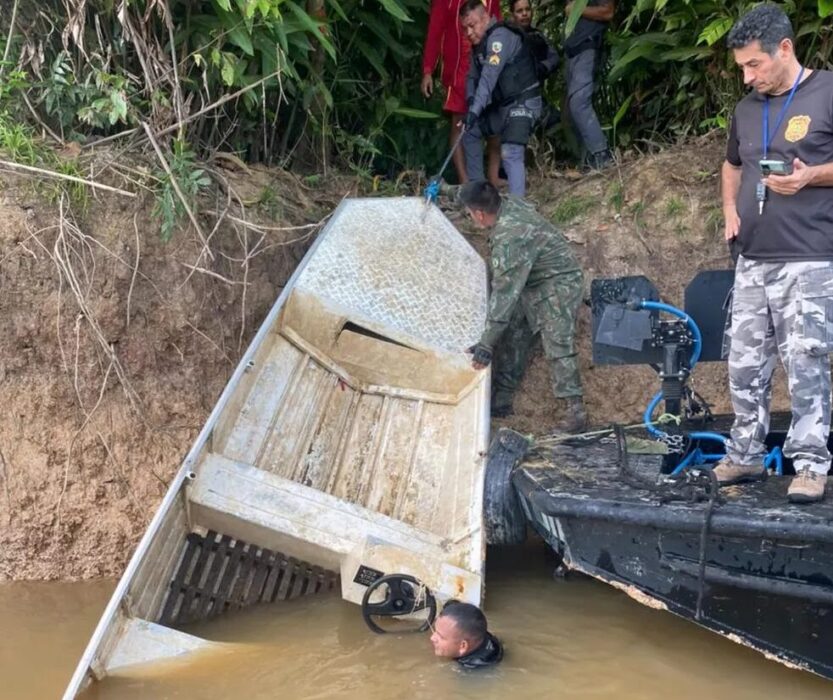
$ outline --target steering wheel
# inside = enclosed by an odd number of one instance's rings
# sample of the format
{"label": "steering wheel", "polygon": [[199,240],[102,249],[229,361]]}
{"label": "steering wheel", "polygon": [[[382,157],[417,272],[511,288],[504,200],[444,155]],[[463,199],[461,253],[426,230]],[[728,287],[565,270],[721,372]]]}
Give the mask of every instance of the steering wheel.
{"label": "steering wheel", "polygon": [[[380,634],[390,632],[423,632],[429,629],[436,616],[437,609],[436,600],[425,585],[415,577],[405,574],[389,574],[379,578],[368,587],[362,599],[361,610],[364,621],[373,632]],[[419,623],[419,627],[403,628],[398,625],[394,628],[387,629],[379,625],[375,618],[405,618],[424,611],[427,617],[415,616],[414,623]]]}

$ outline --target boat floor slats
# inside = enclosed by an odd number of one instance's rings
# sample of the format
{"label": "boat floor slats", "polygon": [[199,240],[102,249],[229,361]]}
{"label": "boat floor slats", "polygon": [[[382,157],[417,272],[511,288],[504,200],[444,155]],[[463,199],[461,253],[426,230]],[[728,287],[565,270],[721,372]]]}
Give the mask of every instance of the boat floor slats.
{"label": "boat floor slats", "polygon": [[[300,351],[279,333],[272,338],[275,346],[249,391],[239,416],[219,447],[218,454],[315,489],[444,537],[469,528],[468,520],[471,480],[458,485],[458,477],[471,471],[471,459],[455,436],[461,430],[466,438],[477,433],[478,413],[470,398],[465,408],[423,401],[413,397],[383,396],[354,388],[308,353]],[[444,483],[456,497],[437,499],[437,483]]]}
{"label": "boat floor slats", "polygon": [[159,623],[168,626],[181,625],[216,616],[229,609],[237,609],[261,602],[273,602],[333,590],[338,580],[337,574],[277,552],[255,546],[210,530],[205,536],[192,532],[186,538],[180,563],[171,583],[168,595]]}

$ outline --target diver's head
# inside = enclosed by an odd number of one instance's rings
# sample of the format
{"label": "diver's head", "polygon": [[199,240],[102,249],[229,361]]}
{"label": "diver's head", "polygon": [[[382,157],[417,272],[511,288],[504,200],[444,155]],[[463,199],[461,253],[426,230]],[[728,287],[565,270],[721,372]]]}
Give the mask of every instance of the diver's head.
{"label": "diver's head", "polygon": [[474,605],[452,600],[447,603],[435,622],[431,641],[436,656],[456,659],[465,656],[480,647],[487,635],[487,621],[482,611]]}

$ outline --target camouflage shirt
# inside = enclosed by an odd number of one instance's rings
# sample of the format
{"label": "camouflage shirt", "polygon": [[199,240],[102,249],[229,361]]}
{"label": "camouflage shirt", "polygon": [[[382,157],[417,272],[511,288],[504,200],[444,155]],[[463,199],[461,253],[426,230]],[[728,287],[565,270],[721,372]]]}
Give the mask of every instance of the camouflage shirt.
{"label": "camouflage shirt", "polygon": [[532,205],[516,197],[504,195],[497,220],[490,235],[491,291],[486,326],[480,341],[490,347],[494,346],[508,324],[524,289],[531,290],[560,275],[580,273],[580,266],[563,234],[549,221],[538,213]]}

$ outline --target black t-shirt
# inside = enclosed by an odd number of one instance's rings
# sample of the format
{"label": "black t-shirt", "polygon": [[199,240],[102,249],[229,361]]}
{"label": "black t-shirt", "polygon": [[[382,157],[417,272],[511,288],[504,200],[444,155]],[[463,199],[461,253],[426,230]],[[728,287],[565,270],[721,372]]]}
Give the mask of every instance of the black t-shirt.
{"label": "black t-shirt", "polygon": [[[762,216],[758,212],[756,186],[761,178],[759,162],[763,157],[763,111],[767,104],[766,97],[753,90],[736,107],[730,129],[726,158],[730,164],[742,168],[741,185],[737,200],[737,208],[741,223],[738,239],[739,252],[745,257],[754,260],[777,262],[812,260],[833,260],[833,187],[806,187],[792,196],[780,195],[768,189]],[[816,70],[799,84],[776,132],[776,122],[789,93],[769,97],[769,129],[772,139],[767,152],[767,159],[783,160],[791,164],[796,157],[809,166],[833,162],[833,72]]]}

